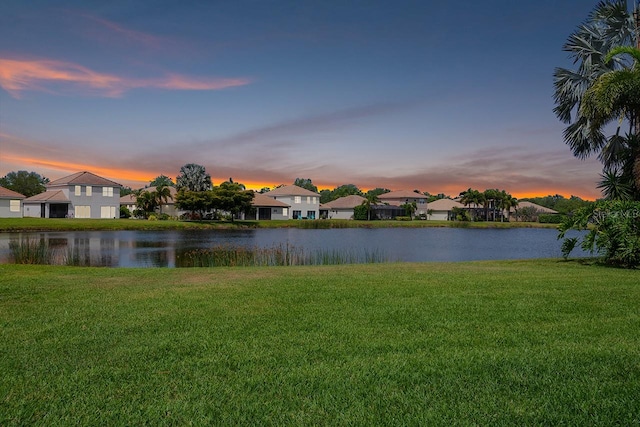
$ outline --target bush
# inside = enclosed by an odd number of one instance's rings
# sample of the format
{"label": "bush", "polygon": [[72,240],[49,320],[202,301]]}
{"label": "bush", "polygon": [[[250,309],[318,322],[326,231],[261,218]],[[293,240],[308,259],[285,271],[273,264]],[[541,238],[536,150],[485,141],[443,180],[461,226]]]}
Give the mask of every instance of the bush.
{"label": "bush", "polygon": [[640,264],[640,202],[622,201],[599,201],[589,206],[578,209],[573,216],[566,218],[559,227],[560,232],[558,238],[564,238],[563,249],[563,256],[567,257],[571,250],[578,242],[575,238],[565,238],[567,230],[589,230],[587,234],[582,238],[581,247],[588,252],[602,254],[605,263],[626,268],[637,268]]}
{"label": "bush", "polygon": [[126,206],[122,205],[120,207],[120,218],[129,218],[131,217],[131,213],[129,209]]}
{"label": "bush", "polygon": [[[366,206],[364,205],[359,205],[354,207],[354,219],[357,220],[367,220],[368,218],[368,211]],[[372,217],[375,216],[374,212],[373,214],[372,212]]]}
{"label": "bush", "polygon": [[154,221],[158,220],[158,217],[154,214],[150,214],[147,219],[150,221]]}
{"label": "bush", "polygon": [[538,215],[538,222],[541,223],[559,224],[563,222],[564,221],[566,217],[565,215],[557,214],[542,214]]}
{"label": "bush", "polygon": [[394,220],[401,221],[412,221],[412,217],[408,216],[398,216],[394,218],[396,219]]}

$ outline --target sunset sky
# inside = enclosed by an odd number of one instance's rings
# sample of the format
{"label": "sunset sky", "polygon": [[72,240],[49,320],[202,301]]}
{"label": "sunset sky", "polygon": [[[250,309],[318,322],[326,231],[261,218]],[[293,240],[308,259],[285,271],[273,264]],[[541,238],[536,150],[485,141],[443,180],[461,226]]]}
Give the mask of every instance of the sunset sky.
{"label": "sunset sky", "polygon": [[296,177],[309,178],[321,189],[351,183],[363,188],[385,187],[455,195],[468,188],[502,188],[518,197],[559,193],[592,199],[601,196],[595,186],[602,168],[596,159],[576,160],[562,139],[563,124],[553,115],[553,67],[572,65],[562,46],[568,36],[596,5],[596,0],[375,1],[146,1],[69,1],[3,0],[0,10],[0,176],[19,170],[35,171],[53,180],[84,169],[137,189],[161,173],[174,178],[185,163],[203,164],[216,185],[230,177],[252,188],[292,183]]}

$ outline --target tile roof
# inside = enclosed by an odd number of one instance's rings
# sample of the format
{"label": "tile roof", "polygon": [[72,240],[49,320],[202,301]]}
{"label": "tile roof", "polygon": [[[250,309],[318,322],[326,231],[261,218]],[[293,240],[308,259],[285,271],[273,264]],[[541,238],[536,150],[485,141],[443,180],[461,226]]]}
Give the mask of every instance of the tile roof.
{"label": "tile roof", "polygon": [[427,210],[432,209],[435,211],[450,211],[454,207],[460,208],[464,208],[464,205],[454,200],[448,199],[441,199],[433,201],[427,204]]}
{"label": "tile roof", "polygon": [[378,196],[379,200],[392,199],[408,198],[419,199],[428,199],[428,197],[422,194],[416,193],[412,191],[406,190],[399,190],[397,191],[392,191],[388,193],[384,193]]}
{"label": "tile roof", "polygon": [[267,207],[289,207],[289,205],[283,202],[277,200],[264,194],[254,193],[254,198],[252,201],[252,206]]}
{"label": "tile roof", "polygon": [[325,204],[322,206],[326,209],[352,209],[357,206],[361,205],[366,200],[364,197],[357,195],[348,195],[350,196],[345,196],[332,201]]}
{"label": "tile roof", "polygon": [[47,184],[47,187],[65,185],[85,185],[108,186],[114,186],[121,187],[121,185],[115,182],[86,171],[82,171],[53,181]]}
{"label": "tile roof", "polygon": [[70,202],[68,198],[67,198],[62,190],[47,190],[49,191],[35,195],[24,200],[25,204],[27,202]]}
{"label": "tile roof", "polygon": [[274,189],[265,194],[270,197],[275,196],[314,196],[318,197],[319,194],[303,188],[293,185],[287,185]]}
{"label": "tile roof", "polygon": [[512,213],[515,210],[517,213],[517,210],[525,207],[532,207],[538,210],[538,212],[542,213],[555,214],[560,213],[554,210],[528,201],[522,201],[520,202],[519,202],[517,207],[511,209]]}
{"label": "tile roof", "polygon": [[25,197],[25,196],[12,190],[5,188],[0,186],[0,198],[22,199],[26,198]]}

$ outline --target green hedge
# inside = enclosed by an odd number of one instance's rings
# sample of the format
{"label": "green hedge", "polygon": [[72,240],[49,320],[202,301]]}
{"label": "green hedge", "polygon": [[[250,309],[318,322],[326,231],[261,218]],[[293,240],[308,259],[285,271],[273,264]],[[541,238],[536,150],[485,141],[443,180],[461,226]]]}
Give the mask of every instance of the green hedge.
{"label": "green hedge", "polygon": [[538,217],[538,222],[541,223],[546,223],[559,224],[563,222],[566,217],[566,215],[558,214],[540,214]]}

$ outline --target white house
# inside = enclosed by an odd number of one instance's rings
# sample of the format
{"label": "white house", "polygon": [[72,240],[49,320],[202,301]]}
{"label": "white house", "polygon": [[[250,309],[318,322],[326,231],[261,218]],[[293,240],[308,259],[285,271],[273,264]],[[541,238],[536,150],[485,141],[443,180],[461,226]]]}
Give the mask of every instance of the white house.
{"label": "white house", "polygon": [[267,196],[266,194],[254,193],[254,198],[252,201],[252,205],[255,210],[254,212],[245,215],[245,219],[252,220],[258,219],[259,220],[281,220],[288,219],[289,205],[283,202]]}
{"label": "white house", "polygon": [[120,206],[119,199],[121,185],[115,182],[86,171],[73,174],[47,183],[45,192],[23,200],[23,212],[25,217],[60,218],[118,218]]}
{"label": "white house", "polygon": [[26,197],[24,195],[0,186],[0,217],[5,218],[19,218],[23,216],[22,209],[23,211],[23,201]]}
{"label": "white house", "polygon": [[319,218],[320,195],[314,192],[294,185],[286,185],[264,193],[264,195],[287,205],[287,208],[283,207],[282,215],[283,219],[315,219]]}

